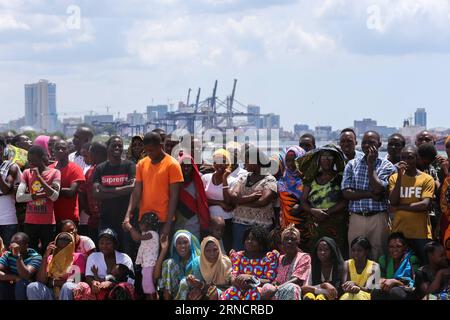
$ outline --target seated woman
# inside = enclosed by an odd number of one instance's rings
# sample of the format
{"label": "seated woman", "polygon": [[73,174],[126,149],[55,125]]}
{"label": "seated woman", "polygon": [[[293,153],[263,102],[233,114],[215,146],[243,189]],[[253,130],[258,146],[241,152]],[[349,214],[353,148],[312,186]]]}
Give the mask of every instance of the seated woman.
{"label": "seated woman", "polygon": [[188,276],[192,274],[197,278],[200,278],[199,263],[200,247],[198,239],[193,234],[186,230],[179,230],[174,235],[170,251],[170,258],[163,262],[161,275],[155,275],[155,279],[159,279],[159,288],[163,290],[163,296],[164,300],[172,300],[177,297],[180,289],[180,282]]}
{"label": "seated woman", "polygon": [[175,230],[187,230],[191,233],[198,239],[200,238],[201,232],[206,233],[209,227],[210,215],[207,199],[200,172],[192,157],[186,154],[179,158],[179,160],[182,169],[184,181],[181,186],[179,193],[179,200],[177,205],[176,214]]}
{"label": "seated woman", "polygon": [[114,230],[108,228],[103,230],[99,234],[99,240],[98,242],[99,252],[94,252],[88,257],[86,267],[86,283],[80,283],[74,290],[74,295],[76,300],[103,300],[108,298],[108,293],[118,285],[115,282],[110,280],[107,276],[112,274],[112,271],[116,265],[122,264],[126,266],[129,271],[126,283],[120,283],[120,287],[127,287],[129,290],[134,289],[134,273],[132,260],[129,256],[116,250],[118,246],[118,237]]}
{"label": "seated woman", "polygon": [[307,281],[310,275],[311,269],[311,260],[310,256],[299,249],[300,239],[300,233],[293,223],[283,231],[281,236],[282,244],[285,254],[280,256],[276,272],[277,276],[273,284],[265,284],[262,289],[262,293],[263,299],[282,300],[301,300],[301,288]]}
{"label": "seated woman", "polygon": [[334,300],[339,298],[341,291],[341,285],[344,262],[339,248],[334,240],[328,237],[322,237],[316,244],[312,252],[312,273],[307,285],[302,287],[303,299],[306,300]]}
{"label": "seated woman", "polygon": [[81,235],[78,234],[78,229],[75,223],[71,220],[64,220],[62,221],[61,222],[61,232],[65,232],[70,233],[74,236],[75,240],[75,252],[84,254],[87,256],[96,251],[96,247],[95,244],[89,237]]}
{"label": "seated woman", "polygon": [[443,246],[439,243],[435,241],[425,244],[425,250],[429,263],[418,270],[415,279],[415,294],[418,299],[431,300],[450,300],[450,270]]}
{"label": "seated woman", "polygon": [[387,257],[383,255],[379,259],[379,263],[381,271],[381,279],[380,281],[381,289],[377,289],[372,292],[372,300],[409,300],[414,298],[413,292],[414,284],[414,274],[418,271],[419,263],[418,258],[414,256],[412,251],[408,249],[407,241],[402,233],[392,233],[389,238],[388,243],[388,251],[389,255]]}
{"label": "seated woman", "polygon": [[342,286],[344,293],[339,300],[371,300],[371,291],[375,288],[379,288],[380,284],[379,283],[380,269],[377,263],[368,259],[371,248],[371,244],[367,238],[361,236],[354,239],[351,244],[351,254],[352,258],[344,263]]}
{"label": "seated woman", "polygon": [[232,272],[231,283],[232,287],[223,292],[220,297],[220,300],[261,300],[261,288],[264,284],[272,282],[276,277],[276,271],[278,266],[279,252],[275,250],[268,252],[268,246],[267,231],[264,227],[258,226],[254,226],[244,232],[244,246],[245,250],[236,252],[233,249],[230,253],[232,265]]}
{"label": "seated woman", "polygon": [[[188,276],[180,282],[180,288],[176,300],[217,300],[221,293],[223,288],[229,287],[231,282],[231,262],[229,258],[223,254],[219,241],[216,238],[209,236],[204,238],[201,244],[201,255],[197,258],[199,261],[198,265],[200,270]],[[197,278],[195,274],[200,275]]]}
{"label": "seated woman", "polygon": [[36,282],[30,283],[27,287],[27,296],[29,300],[52,300],[56,299],[63,300],[73,300],[72,291],[82,279],[85,273],[86,261],[85,255],[79,253],[75,253],[75,239],[70,233],[59,233],[55,240],[48,245],[39,270],[36,277]]}

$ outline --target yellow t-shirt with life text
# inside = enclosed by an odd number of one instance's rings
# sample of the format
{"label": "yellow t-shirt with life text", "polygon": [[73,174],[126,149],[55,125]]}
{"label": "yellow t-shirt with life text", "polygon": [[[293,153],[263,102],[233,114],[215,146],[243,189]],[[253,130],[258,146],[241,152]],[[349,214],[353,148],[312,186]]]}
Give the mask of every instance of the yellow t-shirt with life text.
{"label": "yellow t-shirt with life text", "polygon": [[[402,210],[398,210],[394,212],[394,219],[392,228],[392,232],[402,232],[407,239],[431,239],[432,237],[430,220],[428,211],[418,212],[414,212]],[[402,178],[400,194],[400,205],[407,205],[421,201],[427,198],[433,199],[435,184],[433,178],[427,174],[422,172],[414,177],[409,176],[405,174]],[[389,190],[392,191],[394,189],[398,176],[397,172],[389,178]]]}

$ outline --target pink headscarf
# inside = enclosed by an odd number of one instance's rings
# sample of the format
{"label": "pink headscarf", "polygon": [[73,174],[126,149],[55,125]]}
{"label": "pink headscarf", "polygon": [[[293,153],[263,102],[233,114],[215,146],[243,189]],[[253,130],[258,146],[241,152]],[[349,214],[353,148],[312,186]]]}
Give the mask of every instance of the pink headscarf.
{"label": "pink headscarf", "polygon": [[49,157],[50,154],[48,144],[50,137],[49,136],[41,135],[36,138],[33,144],[34,145],[42,147],[46,152]]}

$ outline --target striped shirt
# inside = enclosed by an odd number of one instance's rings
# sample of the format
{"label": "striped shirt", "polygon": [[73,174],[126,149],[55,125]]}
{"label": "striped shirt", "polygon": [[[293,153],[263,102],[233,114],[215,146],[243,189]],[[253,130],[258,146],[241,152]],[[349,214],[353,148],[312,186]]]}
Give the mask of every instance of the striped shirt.
{"label": "striped shirt", "polygon": [[[368,166],[366,162],[366,157],[351,159],[346,166],[344,172],[342,184],[342,190],[348,189],[357,190],[372,191],[369,183]],[[374,212],[379,212],[386,211],[388,205],[386,197],[381,201],[376,201],[370,198],[363,199],[349,202],[349,211],[357,213]],[[390,161],[379,158],[376,161],[375,170],[378,177],[385,188],[387,188],[389,176],[396,172],[396,168]]]}
{"label": "striped shirt", "polygon": [[[17,257],[13,256],[12,252],[11,251],[7,251],[1,258],[0,256],[0,264],[9,270],[7,271],[11,274],[18,275],[17,266]],[[25,265],[27,266],[31,265],[37,271],[40,267],[42,259],[41,255],[37,253],[34,249],[28,248],[28,252],[27,257],[23,259]]]}

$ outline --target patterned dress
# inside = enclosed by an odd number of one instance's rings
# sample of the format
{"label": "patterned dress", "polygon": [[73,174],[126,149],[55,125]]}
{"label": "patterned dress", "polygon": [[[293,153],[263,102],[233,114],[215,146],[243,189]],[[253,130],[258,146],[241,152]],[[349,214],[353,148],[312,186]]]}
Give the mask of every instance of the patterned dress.
{"label": "patterned dress", "polygon": [[[262,258],[254,259],[250,259],[245,256],[244,251],[233,252],[229,255],[232,263],[232,275],[235,277],[242,274],[246,274],[255,276],[261,279],[266,279],[272,281],[276,278],[276,272],[280,255],[278,251],[274,250],[274,251],[269,252]],[[235,287],[231,287],[223,292],[220,297],[220,300],[261,300],[261,288],[253,288],[246,291],[242,291]]]}
{"label": "patterned dress", "polygon": [[[302,236],[302,237],[306,243],[305,247],[305,251],[308,252],[313,248],[317,240],[325,236],[333,238],[343,253],[347,251],[347,241],[348,215],[344,212],[337,214],[333,214],[328,218],[320,223],[314,222],[312,215],[307,215],[306,229]],[[336,177],[327,183],[322,185],[313,180],[310,186],[310,192],[308,198],[312,208],[323,209],[328,209],[339,203],[343,199],[341,187],[342,176],[338,175]]]}

